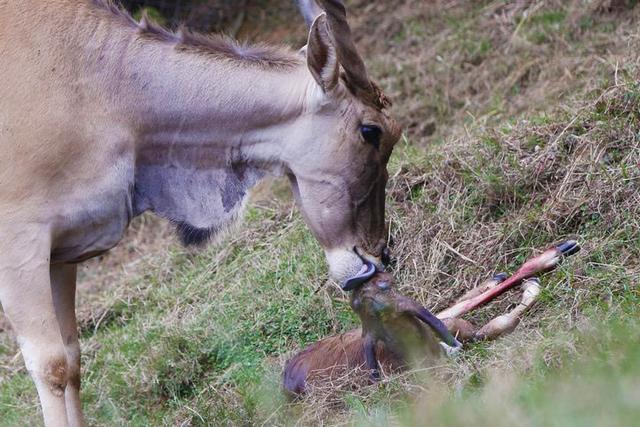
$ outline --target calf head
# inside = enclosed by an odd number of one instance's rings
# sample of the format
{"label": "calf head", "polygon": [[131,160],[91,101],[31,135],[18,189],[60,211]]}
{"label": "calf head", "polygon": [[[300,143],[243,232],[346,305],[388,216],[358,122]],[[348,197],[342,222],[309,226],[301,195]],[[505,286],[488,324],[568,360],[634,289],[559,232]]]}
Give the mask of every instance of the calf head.
{"label": "calf head", "polygon": [[351,307],[359,316],[365,328],[372,324],[382,322],[393,316],[400,316],[404,314],[399,309],[398,304],[400,295],[393,288],[393,278],[390,273],[382,272],[376,274],[369,280],[355,288],[351,294],[350,303]]}
{"label": "calf head", "polygon": [[390,325],[396,325],[397,330],[405,330],[410,334],[412,329],[401,326],[415,321],[421,322],[429,328],[444,343],[453,348],[458,348],[462,345],[453,337],[443,322],[419,303],[414,300],[404,296],[396,291],[393,286],[393,278],[389,273],[383,272],[374,273],[372,278],[355,287],[351,295],[350,303],[352,308],[358,315],[362,323],[363,331],[371,333],[379,337],[386,335]]}

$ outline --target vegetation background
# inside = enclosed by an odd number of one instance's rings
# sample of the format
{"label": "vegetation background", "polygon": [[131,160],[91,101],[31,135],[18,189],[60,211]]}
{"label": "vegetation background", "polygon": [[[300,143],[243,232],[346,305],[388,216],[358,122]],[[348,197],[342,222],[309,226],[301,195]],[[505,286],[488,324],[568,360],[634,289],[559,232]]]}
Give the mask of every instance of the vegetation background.
{"label": "vegetation background", "polygon": [[[323,256],[295,209],[285,183],[273,179],[257,190],[243,226],[203,252],[193,253],[178,246],[168,225],[147,215],[135,220],[124,242],[111,253],[82,265],[78,299],[83,357],[83,399],[89,425],[362,425],[613,426],[636,425],[640,410],[640,328],[640,7],[635,0],[436,0],[352,1],[348,3],[355,35],[372,73],[395,101],[394,111],[406,130],[390,164],[388,211],[395,258],[393,270],[401,290],[436,311],[495,271],[512,270],[528,256],[564,238],[578,238],[584,249],[557,271],[542,278],[543,298],[512,335],[494,342],[470,345],[460,357],[443,363],[437,370],[386,376],[381,383],[354,389],[348,378],[312,392],[305,400],[287,404],[278,388],[284,360],[311,341],[352,328],[357,324],[339,287],[328,281]],[[179,20],[202,30],[223,30],[241,38],[302,46],[306,32],[291,0],[195,1],[156,1],[149,13],[172,27]],[[36,394],[6,321],[0,320],[0,426],[41,424]],[[478,323],[507,310],[520,297],[514,291],[470,317]],[[145,1],[126,1],[135,15]]]}

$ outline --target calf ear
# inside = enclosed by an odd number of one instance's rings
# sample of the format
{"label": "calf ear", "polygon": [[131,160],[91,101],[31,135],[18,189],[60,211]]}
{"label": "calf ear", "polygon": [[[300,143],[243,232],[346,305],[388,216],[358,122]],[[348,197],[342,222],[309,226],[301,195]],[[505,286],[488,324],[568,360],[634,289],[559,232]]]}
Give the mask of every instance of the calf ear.
{"label": "calf ear", "polygon": [[461,347],[462,345],[450,332],[442,321],[431,313],[424,307],[413,300],[403,296],[398,296],[398,310],[400,311],[414,316],[432,329],[433,332],[438,336],[441,341],[454,348]]}
{"label": "calf ear", "polygon": [[329,31],[326,15],[327,14],[323,13],[316,18],[311,27],[307,47],[307,63],[310,71],[317,83],[323,90],[326,93],[335,88],[339,80],[339,65],[335,46]]}

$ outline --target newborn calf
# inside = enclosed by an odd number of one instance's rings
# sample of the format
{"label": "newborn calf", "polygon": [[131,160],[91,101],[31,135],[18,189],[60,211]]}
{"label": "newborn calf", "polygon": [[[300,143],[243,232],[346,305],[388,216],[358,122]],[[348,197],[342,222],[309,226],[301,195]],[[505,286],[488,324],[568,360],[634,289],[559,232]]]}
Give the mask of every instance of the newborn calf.
{"label": "newborn calf", "polygon": [[454,338],[443,323],[418,303],[396,292],[392,286],[393,280],[391,274],[378,272],[373,278],[353,290],[350,299],[351,306],[358,315],[362,323],[362,327],[343,334],[327,338],[315,343],[296,355],[286,363],[283,377],[285,390],[294,395],[303,393],[307,385],[337,378],[352,370],[365,367],[369,370],[373,379],[379,379],[381,365],[386,370],[394,370],[404,367],[409,363],[429,366],[443,354],[443,348],[448,351],[461,347],[460,343]]}
{"label": "newborn calf", "polygon": [[[515,329],[524,313],[533,306],[540,293],[539,280],[533,275],[549,271],[556,267],[564,257],[572,255],[579,250],[578,242],[570,240],[548,249],[538,256],[528,260],[510,277],[505,273],[498,274],[464,295],[452,306],[434,316],[425,308],[413,300],[397,293],[392,287],[393,278],[387,273],[377,272],[374,265],[366,266],[342,288],[353,291],[350,298],[351,307],[358,315],[362,323],[362,328],[316,342],[296,355],[286,363],[283,377],[285,390],[294,395],[303,393],[307,385],[324,383],[338,378],[355,369],[366,367],[374,380],[379,379],[381,366],[390,371],[405,367],[410,364],[432,365],[443,353],[444,348],[448,354],[456,351],[462,346],[457,340],[466,341],[494,339]],[[522,301],[511,312],[495,318],[480,328],[459,317],[515,286],[520,286],[523,292]]]}

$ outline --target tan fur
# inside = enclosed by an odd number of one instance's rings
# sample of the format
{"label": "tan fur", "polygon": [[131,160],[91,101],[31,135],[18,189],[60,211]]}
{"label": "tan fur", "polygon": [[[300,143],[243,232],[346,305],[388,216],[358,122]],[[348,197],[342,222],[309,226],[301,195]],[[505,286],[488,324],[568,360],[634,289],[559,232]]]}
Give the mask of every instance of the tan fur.
{"label": "tan fur", "polygon": [[45,379],[53,394],[58,397],[63,397],[68,378],[67,375],[67,361],[65,356],[58,359],[53,359],[49,361],[45,369]]}
{"label": "tan fur", "polygon": [[[16,332],[26,364],[37,386],[46,426],[83,425],[79,394],[80,375],[79,349],[74,311],[75,264],[109,249],[118,243],[131,218],[149,209],[173,222],[185,243],[201,243],[228,227],[240,216],[250,188],[266,174],[286,174],[306,221],[326,251],[332,276],[341,282],[355,274],[366,259],[378,264],[386,237],[384,223],[384,189],[387,177],[386,164],[400,133],[397,123],[360,93],[339,78],[340,68],[323,59],[322,53],[336,50],[323,14],[315,20],[306,59],[297,53],[278,48],[243,46],[222,38],[169,32],[147,21],[138,22],[105,0],[0,0],[0,241],[0,301]],[[379,151],[364,142],[358,128],[362,123],[379,125],[383,132]],[[320,78],[338,82],[329,88]],[[66,356],[67,370],[57,369]]]}
{"label": "tan fur", "polygon": [[290,68],[302,63],[301,58],[289,51],[279,47],[261,44],[255,45],[243,45],[234,40],[219,34],[207,35],[192,32],[185,27],[176,32],[171,31],[150,20],[145,12],[140,22],[136,22],[127,12],[111,0],[92,0],[96,6],[103,9],[120,18],[122,22],[137,30],[141,36],[174,44],[181,50],[190,50],[201,54],[217,56],[231,60],[242,61],[244,65],[258,65],[266,67],[277,67]]}

